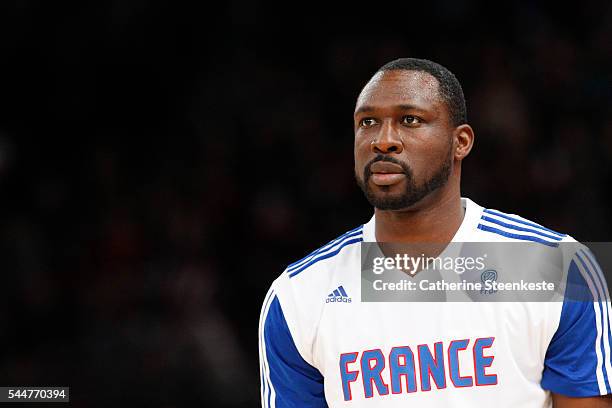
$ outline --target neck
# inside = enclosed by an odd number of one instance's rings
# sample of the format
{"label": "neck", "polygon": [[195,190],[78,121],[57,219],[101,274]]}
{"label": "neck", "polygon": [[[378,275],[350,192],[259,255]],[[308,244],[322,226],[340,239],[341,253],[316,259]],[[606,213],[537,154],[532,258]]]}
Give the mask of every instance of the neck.
{"label": "neck", "polygon": [[375,227],[376,240],[380,242],[409,243],[447,243],[451,241],[463,221],[464,213],[461,203],[460,192],[458,186],[447,191],[439,191],[430,195],[409,209],[396,211],[381,210],[375,209],[376,220]]}

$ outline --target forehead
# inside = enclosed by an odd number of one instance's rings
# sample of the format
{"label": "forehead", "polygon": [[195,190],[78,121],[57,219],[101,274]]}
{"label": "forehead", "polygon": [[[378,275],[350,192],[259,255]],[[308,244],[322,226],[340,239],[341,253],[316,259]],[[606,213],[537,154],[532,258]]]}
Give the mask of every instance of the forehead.
{"label": "forehead", "polygon": [[356,110],[363,106],[370,106],[374,108],[383,108],[401,105],[413,105],[425,109],[436,109],[442,102],[438,91],[439,85],[438,80],[429,73],[420,71],[396,70],[390,71],[382,71],[375,74],[362,90],[357,100],[356,106]]}

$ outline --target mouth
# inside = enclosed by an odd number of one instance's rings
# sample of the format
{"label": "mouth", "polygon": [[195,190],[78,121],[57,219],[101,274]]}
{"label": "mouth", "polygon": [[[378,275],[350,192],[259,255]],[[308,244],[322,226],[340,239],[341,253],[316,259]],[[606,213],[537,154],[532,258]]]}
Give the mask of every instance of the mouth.
{"label": "mouth", "polygon": [[370,178],[375,185],[382,186],[388,186],[396,184],[406,178],[405,172],[401,166],[392,162],[382,161],[377,161],[370,166],[371,177]]}
{"label": "mouth", "polygon": [[404,174],[394,173],[373,173],[370,178],[375,185],[382,186],[388,186],[396,184],[403,180],[406,176]]}

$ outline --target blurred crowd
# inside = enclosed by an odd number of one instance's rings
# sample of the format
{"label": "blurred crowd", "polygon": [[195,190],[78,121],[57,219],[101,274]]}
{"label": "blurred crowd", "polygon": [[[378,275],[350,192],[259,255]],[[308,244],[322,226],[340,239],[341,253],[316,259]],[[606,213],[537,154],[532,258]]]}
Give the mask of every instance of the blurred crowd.
{"label": "blurred crowd", "polygon": [[[109,1],[106,7],[24,1],[0,17],[0,41],[4,55],[0,109],[0,164],[2,284],[0,385],[70,385],[74,406],[257,407],[259,395],[257,331],[260,305],[269,286],[288,264],[370,218],[372,212],[353,180],[352,112],[357,94],[377,68],[395,57],[412,56],[432,59],[451,69],[463,84],[470,122],[476,131],[476,145],[463,167],[463,194],[488,207],[519,214],[583,241],[606,241],[612,239],[612,190],[612,7],[605,1],[584,1],[579,9],[549,11],[532,3],[502,6],[496,13],[472,1],[441,1],[433,3],[426,21],[369,31],[350,18],[340,20],[308,10],[277,19],[271,4],[230,2],[222,14],[139,1]],[[332,36],[323,28],[336,28]]]}

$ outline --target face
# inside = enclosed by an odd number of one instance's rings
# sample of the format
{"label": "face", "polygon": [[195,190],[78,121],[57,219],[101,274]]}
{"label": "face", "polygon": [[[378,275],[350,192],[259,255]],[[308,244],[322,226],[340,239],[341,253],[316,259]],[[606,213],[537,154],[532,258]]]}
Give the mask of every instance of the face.
{"label": "face", "polygon": [[381,210],[398,210],[410,208],[446,184],[453,169],[454,146],[453,135],[455,128],[451,123],[446,105],[439,95],[437,79],[426,72],[398,70],[377,73],[363,89],[357,101],[354,117],[355,141],[355,173],[357,181],[371,205]]}

